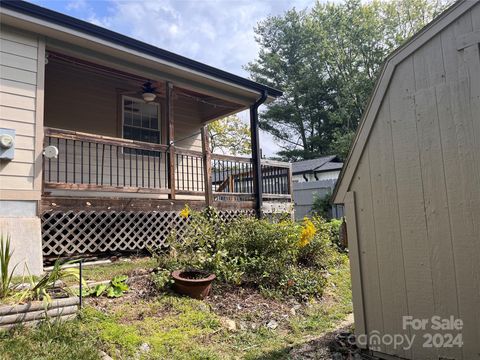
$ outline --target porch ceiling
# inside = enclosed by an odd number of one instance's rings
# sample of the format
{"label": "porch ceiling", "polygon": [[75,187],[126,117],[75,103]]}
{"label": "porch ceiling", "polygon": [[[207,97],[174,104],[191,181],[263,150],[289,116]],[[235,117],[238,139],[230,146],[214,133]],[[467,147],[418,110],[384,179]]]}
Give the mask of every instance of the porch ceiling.
{"label": "porch ceiling", "polygon": [[[151,80],[157,89],[157,97],[155,101],[160,103],[162,111],[166,109],[165,79],[148,78],[70,57],[51,51],[48,55],[48,62],[45,73],[45,125],[50,127],[98,133],[104,135],[121,137],[120,102],[122,95],[141,99],[141,88],[145,81]],[[175,86],[173,100],[173,110],[176,129],[181,137],[197,131],[202,124],[245,109],[244,105],[215,97],[211,95]]]}

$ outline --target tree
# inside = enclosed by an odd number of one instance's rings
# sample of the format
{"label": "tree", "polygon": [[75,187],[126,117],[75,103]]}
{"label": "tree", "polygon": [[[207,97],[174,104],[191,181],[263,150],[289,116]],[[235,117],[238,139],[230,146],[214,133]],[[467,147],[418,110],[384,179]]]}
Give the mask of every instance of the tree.
{"label": "tree", "polygon": [[278,155],[287,160],[306,159],[322,155],[333,154],[345,157],[380,68],[387,55],[432,19],[447,4],[433,0],[389,0],[382,2],[376,0],[366,3],[356,0],[348,0],[342,4],[317,2],[310,11],[289,10],[281,16],[270,17],[258,24],[255,30],[260,48],[258,58],[245,67],[253,80],[281,89],[285,92],[280,99],[267,106],[267,110],[261,114],[260,127],[278,139],[282,150]]}
{"label": "tree", "polygon": [[208,130],[210,142],[210,148],[211,152],[220,152],[224,154],[239,155],[247,155],[251,154],[250,130],[249,126],[245,123],[236,115],[232,115],[222,119],[218,120],[208,124]]}

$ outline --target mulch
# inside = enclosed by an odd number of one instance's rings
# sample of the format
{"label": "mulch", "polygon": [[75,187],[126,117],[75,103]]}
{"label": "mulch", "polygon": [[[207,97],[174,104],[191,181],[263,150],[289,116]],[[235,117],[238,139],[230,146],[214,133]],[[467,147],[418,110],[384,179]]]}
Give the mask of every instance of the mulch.
{"label": "mulch", "polygon": [[264,297],[257,289],[230,285],[218,284],[214,285],[212,294],[204,300],[217,315],[231,319],[239,323],[241,328],[248,327],[253,328],[270,324],[271,327],[275,327],[275,324],[280,325],[285,322],[290,317],[303,311],[305,305],[299,303],[293,299],[283,299],[281,301]]}

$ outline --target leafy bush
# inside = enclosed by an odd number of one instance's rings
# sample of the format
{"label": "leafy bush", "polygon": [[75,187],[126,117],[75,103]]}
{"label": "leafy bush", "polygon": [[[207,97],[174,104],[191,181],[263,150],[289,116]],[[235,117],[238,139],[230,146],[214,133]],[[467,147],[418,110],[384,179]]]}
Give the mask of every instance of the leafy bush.
{"label": "leafy bush", "polygon": [[332,207],[331,200],[332,196],[331,192],[328,192],[327,194],[323,196],[319,196],[318,194],[314,194],[313,205],[312,203],[311,213],[312,215],[322,217],[326,219],[331,219],[332,215]]}
{"label": "leafy bush", "polygon": [[342,224],[342,220],[337,219],[333,219],[330,221],[331,227],[331,235],[332,243],[334,243],[341,252],[343,252],[347,251],[346,247],[341,243],[340,235],[340,231]]}
{"label": "leafy bush", "polygon": [[217,212],[212,207],[198,213],[186,208],[181,213],[187,220],[185,231],[181,238],[173,231],[168,238],[169,252],[153,253],[159,265],[153,280],[158,288],[166,288],[171,282],[169,274],[172,270],[193,268],[214,272],[219,280],[229,283],[256,287],[270,295],[290,295],[300,299],[305,299],[322,295],[322,290],[325,285],[325,270],[342,262],[344,257],[338,253],[336,245],[332,243],[332,224],[320,218],[306,219],[301,224],[290,220],[272,221],[247,217],[240,217],[227,224],[220,219]]}

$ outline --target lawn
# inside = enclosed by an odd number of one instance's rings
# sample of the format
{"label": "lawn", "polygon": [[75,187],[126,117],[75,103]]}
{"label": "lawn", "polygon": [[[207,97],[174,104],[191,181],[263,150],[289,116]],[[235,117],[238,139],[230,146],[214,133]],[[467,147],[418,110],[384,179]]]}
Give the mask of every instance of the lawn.
{"label": "lawn", "polygon": [[78,319],[67,323],[43,324],[35,329],[20,328],[0,335],[1,359],[100,359],[103,352],[116,359],[290,359],[293,350],[335,328],[352,310],[348,262],[341,264],[338,268],[329,270],[328,283],[322,299],[315,302],[299,303],[292,299],[276,299],[264,296],[254,289],[215,284],[215,290],[207,300],[201,301],[179,296],[168,291],[160,293],[154,289],[149,280],[148,270],[153,264],[150,259],[145,258],[86,269],[85,276],[88,280],[104,280],[120,274],[128,274],[133,277],[129,293],[118,299],[97,298],[88,299]]}

